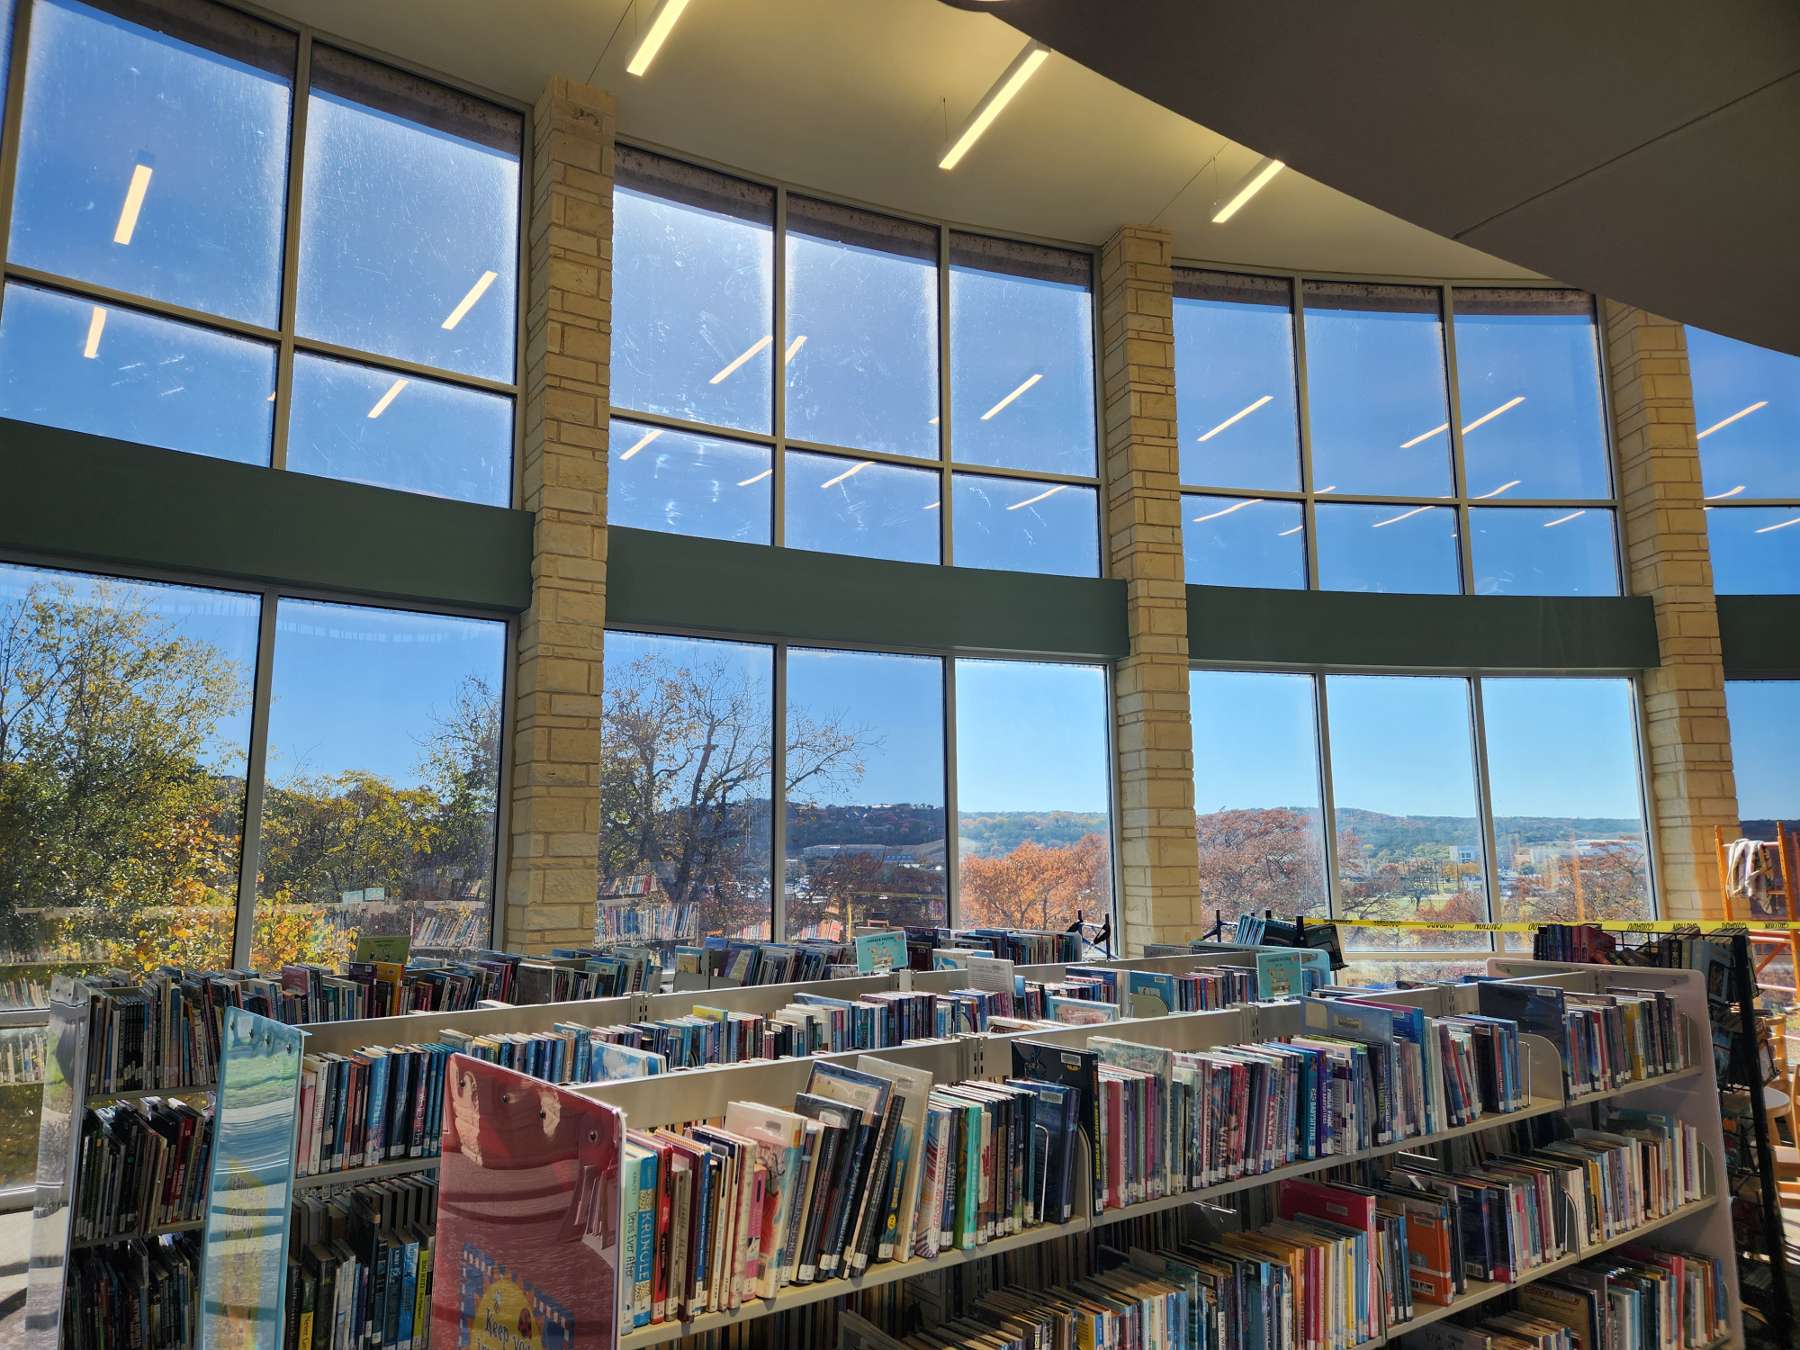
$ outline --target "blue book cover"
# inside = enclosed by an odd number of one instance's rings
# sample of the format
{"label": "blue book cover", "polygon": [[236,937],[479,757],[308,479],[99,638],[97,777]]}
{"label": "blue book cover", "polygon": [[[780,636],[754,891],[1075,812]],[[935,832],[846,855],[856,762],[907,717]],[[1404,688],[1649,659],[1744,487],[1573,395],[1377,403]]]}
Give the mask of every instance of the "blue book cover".
{"label": "blue book cover", "polygon": [[857,970],[861,973],[867,974],[907,968],[906,938],[903,930],[884,930],[877,932],[859,935],[854,940]]}
{"label": "blue book cover", "polygon": [[1126,972],[1126,1007],[1130,1016],[1138,1018],[1160,1016],[1179,1011],[1178,982],[1173,975],[1160,972],[1132,970]]}

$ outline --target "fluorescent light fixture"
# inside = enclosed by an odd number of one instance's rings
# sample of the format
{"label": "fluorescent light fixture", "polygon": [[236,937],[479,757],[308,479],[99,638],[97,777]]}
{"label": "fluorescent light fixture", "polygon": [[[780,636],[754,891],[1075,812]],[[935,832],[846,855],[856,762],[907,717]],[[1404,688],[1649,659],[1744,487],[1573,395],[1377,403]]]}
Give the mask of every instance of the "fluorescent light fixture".
{"label": "fluorescent light fixture", "polygon": [[99,305],[93,306],[83,349],[83,358],[92,359],[97,357],[102,336],[106,323],[107,311]]}
{"label": "fluorescent light fixture", "polygon": [[1231,505],[1193,519],[1193,523],[1202,523],[1225,516],[1254,505],[1262,503],[1263,499],[1253,498],[1239,501]]}
{"label": "fluorescent light fixture", "polygon": [[786,348],[784,359],[784,364],[791,362],[807,342],[807,336],[803,334],[795,337]]}
{"label": "fluorescent light fixture", "polygon": [[982,97],[939,161],[940,170],[953,170],[1050,55],[1049,49],[1034,41],[1027,43],[996,81]]}
{"label": "fluorescent light fixture", "polygon": [[1515,479],[1507,482],[1485,493],[1477,495],[1473,500],[1482,500],[1496,497],[1520,485],[1522,481]]}
{"label": "fluorescent light fixture", "polygon": [[821,489],[828,489],[841,483],[870,466],[874,461],[861,461],[835,476],[820,485]]}
{"label": "fluorescent light fixture", "polygon": [[1336,489],[1337,485],[1329,485],[1325,487],[1317,489],[1317,493],[1322,495],[1323,494],[1334,492]]}
{"label": "fluorescent light fixture", "polygon": [[1069,485],[1063,484],[1057,484],[1029,498],[1009,505],[1005,509],[1009,511],[1016,511],[1036,504],[1064,490]]}
{"label": "fluorescent light fixture", "polygon": [[498,277],[496,272],[488,270],[481,275],[442,323],[441,328],[446,331],[455,329]]}
{"label": "fluorescent light fixture", "polygon": [[1275,177],[1285,166],[1284,162],[1269,156],[1263,156],[1241,181],[1225,204],[1212,218],[1212,223],[1222,224],[1228,221]]}
{"label": "fluorescent light fixture", "polygon": [[1277,537],[1289,537],[1302,531],[1304,527],[1304,524],[1294,526],[1289,529],[1279,532]]}
{"label": "fluorescent light fixture", "polygon": [[1723,492],[1708,496],[1704,500],[1711,501],[1723,500],[1736,496],[1746,491],[1747,485],[1739,484]]}
{"label": "fluorescent light fixture", "polygon": [[397,378],[374,405],[367,414],[367,418],[371,420],[378,418],[384,413],[409,382],[408,378]]}
{"label": "fluorescent light fixture", "polygon": [[153,173],[150,166],[141,163],[134,166],[113,238],[116,244],[130,245]]}
{"label": "fluorescent light fixture", "polygon": [[1574,511],[1558,518],[1544,523],[1543,528],[1553,528],[1572,521],[1585,515],[1587,510],[1583,509]]}
{"label": "fluorescent light fixture", "polygon": [[924,511],[929,511],[938,509],[941,505],[941,501],[934,501],[921,508]]}
{"label": "fluorescent light fixture", "polygon": [[1465,425],[1462,429],[1465,435],[1482,426],[1525,402],[1525,395],[1516,396],[1471,422]]}
{"label": "fluorescent light fixture", "polygon": [[1448,431],[1450,425],[1447,421],[1401,444],[1400,448],[1404,450],[1412,448],[1431,438]]}
{"label": "fluorescent light fixture", "polygon": [[982,415],[980,420],[989,420],[1030,389],[1043,378],[1040,372],[1031,375],[1017,387],[1005,396]]}
{"label": "fluorescent light fixture", "polygon": [[938,416],[934,416],[928,420],[928,425],[935,426],[940,425],[940,419]]}
{"label": "fluorescent light fixture", "polygon": [[1272,395],[1265,394],[1198,437],[1198,442],[1206,442],[1244,418],[1253,413],[1272,401]]}
{"label": "fluorescent light fixture", "polygon": [[1794,517],[1784,521],[1757,529],[1753,532],[1760,535],[1787,528],[1800,523],[1800,517]]}
{"label": "fluorescent light fixture", "polygon": [[277,396],[275,391],[272,391],[265,401],[271,403],[275,402]]}
{"label": "fluorescent light fixture", "polygon": [[621,462],[629,460],[664,433],[664,428],[650,428],[630,447],[619,456]]}
{"label": "fluorescent light fixture", "polygon": [[1750,405],[1724,418],[1705,429],[1697,432],[1696,439],[1703,439],[1731,424],[1767,406],[1767,400],[1758,400]]}
{"label": "fluorescent light fixture", "polygon": [[644,75],[666,41],[673,27],[688,5],[689,0],[661,0],[636,50],[626,68],[628,74],[638,77]]}
{"label": "fluorescent light fixture", "polygon": [[1421,506],[1375,523],[1370,528],[1382,528],[1392,524],[1401,522],[1435,508],[1428,506]]}
{"label": "fluorescent light fixture", "polygon": [[743,480],[738,481],[737,486],[746,487],[754,485],[770,477],[773,472],[772,468],[766,468],[760,472]]}
{"label": "fluorescent light fixture", "polygon": [[709,379],[709,384],[718,385],[734,373],[750,360],[772,344],[773,339],[772,335],[764,335]]}

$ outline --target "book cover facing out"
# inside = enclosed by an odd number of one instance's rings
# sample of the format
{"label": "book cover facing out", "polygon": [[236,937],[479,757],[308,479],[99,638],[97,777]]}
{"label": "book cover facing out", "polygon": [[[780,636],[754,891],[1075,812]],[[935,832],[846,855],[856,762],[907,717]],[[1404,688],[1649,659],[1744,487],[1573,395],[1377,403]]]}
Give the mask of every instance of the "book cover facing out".
{"label": "book cover facing out", "polygon": [[435,1344],[480,1350],[610,1350],[618,1340],[619,1182],[625,1120],[617,1109],[510,1070],[458,1054],[450,1058],[444,1100],[438,1224],[432,1283],[432,1339]]}

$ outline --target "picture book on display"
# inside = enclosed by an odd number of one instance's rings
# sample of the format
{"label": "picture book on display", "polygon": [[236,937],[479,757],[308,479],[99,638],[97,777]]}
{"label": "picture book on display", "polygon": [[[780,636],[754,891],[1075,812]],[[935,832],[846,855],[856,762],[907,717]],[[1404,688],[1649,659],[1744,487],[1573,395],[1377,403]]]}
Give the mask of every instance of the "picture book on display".
{"label": "picture book on display", "polygon": [[437,1227],[431,1275],[431,1340],[444,1347],[488,1343],[557,1346],[565,1350],[598,1350],[615,1345],[624,1287],[617,1198],[626,1160],[623,1115],[614,1108],[505,1068],[458,1054],[448,1058],[442,1128]]}

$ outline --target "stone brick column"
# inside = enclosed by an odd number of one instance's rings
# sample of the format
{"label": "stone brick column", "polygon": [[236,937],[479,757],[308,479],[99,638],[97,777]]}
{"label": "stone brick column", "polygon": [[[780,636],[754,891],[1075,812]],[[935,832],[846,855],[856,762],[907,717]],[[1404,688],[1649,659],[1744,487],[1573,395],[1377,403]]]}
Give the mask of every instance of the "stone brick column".
{"label": "stone brick column", "polygon": [[606,554],[605,508],[609,390],[612,212],[615,106],[611,95],[560,77],[551,81],[534,110],[525,368],[525,432],[520,504],[535,514],[532,606],[520,619],[515,696],[512,709],[511,853],[505,892],[505,945],[528,952],[592,940],[598,883],[599,755]]}
{"label": "stone brick column", "polygon": [[1630,592],[1654,600],[1661,665],[1643,675],[1650,797],[1657,832],[1660,898],[1666,918],[1722,916],[1714,826],[1738,831],[1738,814],[1724,693],[1724,677],[1685,335],[1681,325],[1628,305],[1606,300],[1603,305]]}
{"label": "stone brick column", "polygon": [[1125,226],[1104,247],[1100,270],[1105,513],[1110,574],[1127,582],[1130,654],[1115,670],[1114,734],[1119,766],[1121,950],[1134,954],[1153,941],[1182,941],[1199,933],[1198,867],[1189,704],[1187,617],[1182,550],[1173,357],[1171,239],[1167,231]]}

